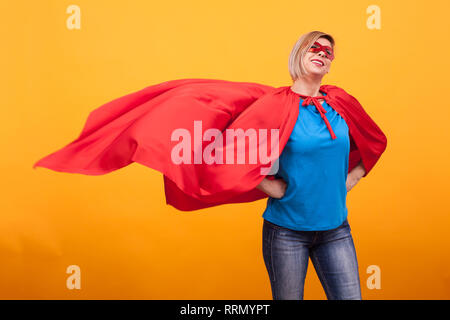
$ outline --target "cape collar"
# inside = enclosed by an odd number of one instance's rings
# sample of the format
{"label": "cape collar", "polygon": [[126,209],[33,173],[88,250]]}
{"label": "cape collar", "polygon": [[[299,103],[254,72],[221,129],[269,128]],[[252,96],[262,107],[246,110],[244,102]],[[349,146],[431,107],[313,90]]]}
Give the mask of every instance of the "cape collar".
{"label": "cape collar", "polygon": [[[319,112],[321,117],[324,121],[330,133],[332,139],[336,139],[337,138],[325,114],[327,112],[323,107],[319,101],[319,99],[324,99],[328,104],[329,100],[328,94],[324,96],[323,95],[317,96],[309,96],[300,94],[293,91],[289,85],[287,89],[290,93],[298,97],[304,99],[302,103],[302,106],[306,106],[312,104],[314,104]],[[321,86],[322,87],[318,90],[326,93],[326,90]]]}

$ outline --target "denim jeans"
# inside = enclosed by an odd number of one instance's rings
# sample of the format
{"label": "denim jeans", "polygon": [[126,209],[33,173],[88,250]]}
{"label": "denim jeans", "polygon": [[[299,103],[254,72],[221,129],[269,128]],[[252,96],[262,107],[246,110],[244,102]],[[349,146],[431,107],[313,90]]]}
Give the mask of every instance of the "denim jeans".
{"label": "denim jeans", "polygon": [[341,226],[334,229],[322,231],[298,231],[279,226],[264,219],[263,226],[263,258],[269,277],[274,300],[302,300],[305,280],[309,259],[310,257],[328,300],[362,300],[361,293],[357,259],[350,226],[346,218]]}

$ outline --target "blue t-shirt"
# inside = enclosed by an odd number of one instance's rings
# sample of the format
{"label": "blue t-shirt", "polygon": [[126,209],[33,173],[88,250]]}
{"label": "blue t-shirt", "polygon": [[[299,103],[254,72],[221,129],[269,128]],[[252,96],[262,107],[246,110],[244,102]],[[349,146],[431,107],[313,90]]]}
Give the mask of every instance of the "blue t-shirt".
{"label": "blue t-shirt", "polygon": [[290,229],[302,231],[317,231],[333,229],[341,225],[347,217],[346,195],[347,197],[346,183],[348,168],[350,145],[348,127],[344,119],[330,106],[323,99],[322,105],[327,112],[325,114],[337,138],[333,140],[325,123],[315,105],[302,106],[303,99],[299,98],[299,114],[294,128],[279,158],[279,169],[276,178],[283,178],[287,184],[286,194],[280,199],[269,197],[263,218],[273,223]]}

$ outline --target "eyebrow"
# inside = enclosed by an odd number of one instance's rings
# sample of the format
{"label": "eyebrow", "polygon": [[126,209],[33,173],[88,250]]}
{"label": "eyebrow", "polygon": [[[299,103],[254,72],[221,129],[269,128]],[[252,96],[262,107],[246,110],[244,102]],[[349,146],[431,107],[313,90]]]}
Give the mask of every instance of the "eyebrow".
{"label": "eyebrow", "polygon": [[[317,42],[320,46],[325,48],[326,49],[331,50],[329,51],[334,52],[333,48],[331,46],[325,45],[321,45],[321,44]],[[315,43],[312,44],[315,45]]]}

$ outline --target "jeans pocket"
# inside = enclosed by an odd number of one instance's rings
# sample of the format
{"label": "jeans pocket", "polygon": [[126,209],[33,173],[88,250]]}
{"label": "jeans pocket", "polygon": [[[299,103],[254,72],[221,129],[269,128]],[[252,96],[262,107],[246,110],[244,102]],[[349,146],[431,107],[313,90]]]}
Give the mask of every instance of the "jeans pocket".
{"label": "jeans pocket", "polygon": [[265,219],[264,220],[264,224],[266,224],[269,228],[279,230],[281,230],[286,229],[269,221]]}
{"label": "jeans pocket", "polygon": [[335,230],[340,234],[344,234],[342,233],[349,235],[351,234],[351,229],[349,223],[347,219],[343,220],[345,221]]}
{"label": "jeans pocket", "polygon": [[346,218],[343,224],[343,226],[349,230],[350,231],[351,231],[351,227],[350,226],[347,218]]}

